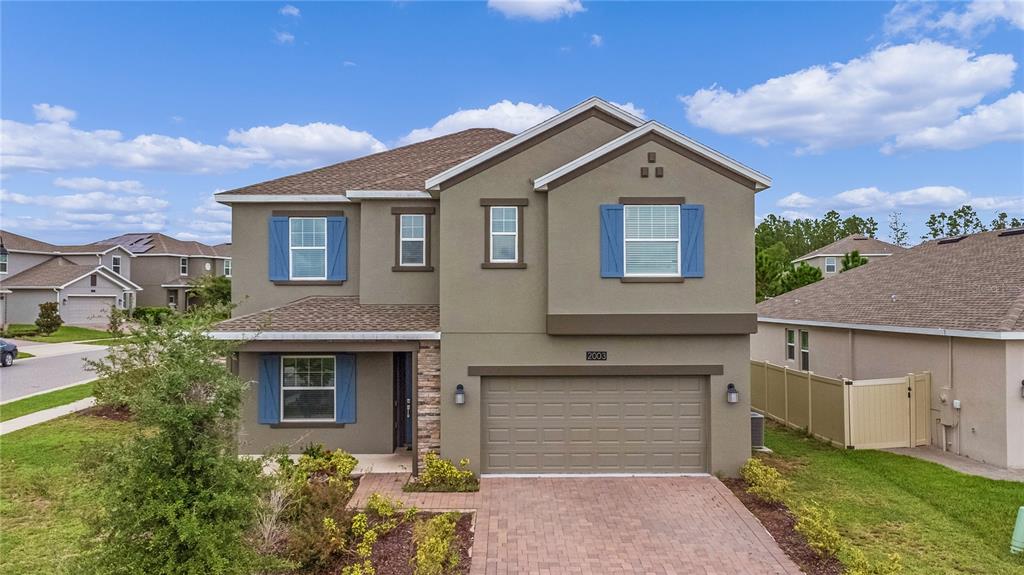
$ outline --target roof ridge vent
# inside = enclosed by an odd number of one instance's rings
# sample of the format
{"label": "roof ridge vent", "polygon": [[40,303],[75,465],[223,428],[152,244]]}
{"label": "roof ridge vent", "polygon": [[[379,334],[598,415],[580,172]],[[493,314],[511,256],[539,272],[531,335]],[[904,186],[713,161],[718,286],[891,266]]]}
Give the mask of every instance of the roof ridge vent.
{"label": "roof ridge vent", "polygon": [[966,235],[960,235],[962,236],[953,237],[942,239],[938,241],[938,245],[951,244],[959,242],[969,236]]}
{"label": "roof ridge vent", "polygon": [[1016,228],[1014,229],[1010,229],[1002,232],[997,235],[1000,237],[1004,237],[1020,235],[1024,235],[1024,228]]}

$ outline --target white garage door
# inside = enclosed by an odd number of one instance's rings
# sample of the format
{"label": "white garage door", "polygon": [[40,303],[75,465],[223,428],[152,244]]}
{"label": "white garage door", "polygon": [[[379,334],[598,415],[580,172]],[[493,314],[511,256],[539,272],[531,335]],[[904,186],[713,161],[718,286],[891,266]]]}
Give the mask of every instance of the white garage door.
{"label": "white garage door", "polygon": [[71,325],[105,325],[108,321],[110,307],[116,304],[116,296],[89,297],[69,295],[67,299],[67,304],[63,305],[60,311],[64,323]]}
{"label": "white garage door", "polygon": [[482,471],[493,473],[619,473],[644,472],[707,472],[707,406],[705,377],[628,376],[622,377],[482,377],[483,424],[482,433]]}

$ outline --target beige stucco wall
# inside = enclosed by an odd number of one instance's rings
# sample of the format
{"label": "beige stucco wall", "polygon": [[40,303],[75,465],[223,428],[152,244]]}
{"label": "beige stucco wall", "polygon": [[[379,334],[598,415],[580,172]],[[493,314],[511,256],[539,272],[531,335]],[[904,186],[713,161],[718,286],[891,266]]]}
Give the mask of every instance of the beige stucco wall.
{"label": "beige stucco wall", "polygon": [[[236,316],[282,305],[312,295],[354,296],[359,294],[360,272],[360,203],[262,204],[232,204],[232,239],[233,261],[240,263],[233,270],[233,285],[246,287],[232,290],[232,299],[238,305],[232,314]],[[274,211],[290,211],[306,212],[327,211],[343,211],[348,220],[348,280],[342,285],[275,285],[269,279],[268,267],[269,231],[269,219]],[[388,228],[393,235],[393,226]]]}
{"label": "beige stucco wall", "polygon": [[[801,326],[794,324],[794,329],[804,329],[810,333],[811,370],[825,376],[858,379],[893,377],[925,371],[932,372],[931,407],[933,445],[942,447],[943,423],[947,424],[946,448],[969,457],[1004,467],[1022,456],[1013,452],[1008,436],[1013,430],[1021,430],[1022,424],[1012,418],[1019,413],[1024,420],[1024,407],[1007,402],[1015,392],[1019,398],[1020,379],[1014,388],[1010,370],[1024,360],[1012,360],[1016,343],[996,340],[879,332]],[[784,360],[784,325],[762,323],[751,341],[752,358],[797,368],[797,362]],[[954,398],[962,401],[959,414],[950,407]]]}
{"label": "beige stucco wall", "polygon": [[[259,353],[244,352],[239,354],[239,376],[250,383],[244,395],[238,439],[240,452],[244,454],[260,454],[282,446],[292,453],[301,452],[303,448],[311,443],[321,443],[330,449],[344,449],[351,453],[391,453],[393,444],[393,417],[392,406],[393,384],[393,354],[389,352],[361,352],[357,354],[356,369],[356,423],[339,427],[277,428],[258,423],[258,380]],[[352,351],[352,346],[322,344],[315,346],[304,345],[297,349],[304,353]],[[276,345],[272,351],[285,353],[296,346]]]}
{"label": "beige stucco wall", "polygon": [[1013,468],[1024,468],[1024,341],[1008,341],[1006,345],[1006,404],[1007,466]]}
{"label": "beige stucco wall", "polygon": [[7,324],[33,324],[38,316],[39,312],[38,304],[57,301],[57,294],[53,289],[37,290],[19,290],[11,290],[11,294],[6,294],[7,312]]}
{"label": "beige stucco wall", "polygon": [[365,201],[360,203],[360,229],[363,235],[360,239],[360,302],[365,303],[388,303],[435,304],[439,301],[440,225],[440,214],[426,215],[430,220],[430,260],[427,264],[434,267],[434,271],[392,271],[395,261],[395,244],[396,216],[391,213],[393,207],[439,208],[439,202],[433,201],[400,202],[384,201]]}
{"label": "beige stucco wall", "polygon": [[27,269],[33,267],[50,259],[55,256],[46,255],[32,254],[17,252],[10,252],[8,255],[8,273],[4,274],[0,274],[0,283],[4,279]]}

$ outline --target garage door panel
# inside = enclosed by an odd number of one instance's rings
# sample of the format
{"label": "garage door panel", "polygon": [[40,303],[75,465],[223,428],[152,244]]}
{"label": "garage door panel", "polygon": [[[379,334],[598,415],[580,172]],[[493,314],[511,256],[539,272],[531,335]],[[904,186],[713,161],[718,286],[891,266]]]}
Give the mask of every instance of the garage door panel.
{"label": "garage door panel", "polygon": [[484,471],[493,473],[512,472],[702,472],[706,470],[706,393],[704,379],[696,377],[565,377],[559,378],[530,377],[526,378],[483,378]]}
{"label": "garage door panel", "polygon": [[116,302],[116,296],[88,297],[69,295],[66,299],[67,303],[61,306],[59,312],[64,322],[69,325],[80,324],[99,324],[106,323],[109,318],[109,310]]}

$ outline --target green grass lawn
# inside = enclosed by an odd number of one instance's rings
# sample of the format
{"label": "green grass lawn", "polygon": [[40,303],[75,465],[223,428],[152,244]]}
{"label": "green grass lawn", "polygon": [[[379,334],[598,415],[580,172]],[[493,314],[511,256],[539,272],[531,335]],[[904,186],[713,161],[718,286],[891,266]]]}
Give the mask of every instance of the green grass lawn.
{"label": "green grass lawn", "polygon": [[991,575],[1024,573],[1024,556],[1010,556],[1009,545],[1018,507],[1024,505],[1024,483],[991,480],[962,474],[933,463],[881,451],[836,449],[774,424],[767,428],[766,444],[776,453],[764,457],[794,483],[785,503],[794,510],[802,501],[813,500],[836,511],[839,531],[872,559],[882,559],[887,553],[898,552],[901,556],[905,573],[936,574],[982,574]]}
{"label": "green grass lawn", "polygon": [[27,353],[28,352],[19,351],[16,357],[16,359],[26,359],[30,358],[35,357],[33,354]]}
{"label": "green grass lawn", "polygon": [[46,336],[38,335],[36,326],[32,324],[11,324],[5,333],[6,337],[46,343],[59,343],[111,338],[113,336],[108,332],[94,329],[72,326],[62,326],[54,333]]}
{"label": "green grass lawn", "polygon": [[130,423],[118,422],[94,417],[73,415],[4,435],[2,439],[3,451],[0,469],[3,479],[0,483],[0,522],[3,526],[3,535],[0,539],[0,574],[13,575],[62,572],[77,551],[80,538],[87,532],[83,517],[95,503],[94,484],[89,481],[87,472],[96,465],[90,454],[93,447],[115,443]]}
{"label": "green grass lawn", "polygon": [[19,400],[0,406],[0,421],[5,421],[31,413],[67,404],[91,396],[93,392],[93,383],[87,383]]}

